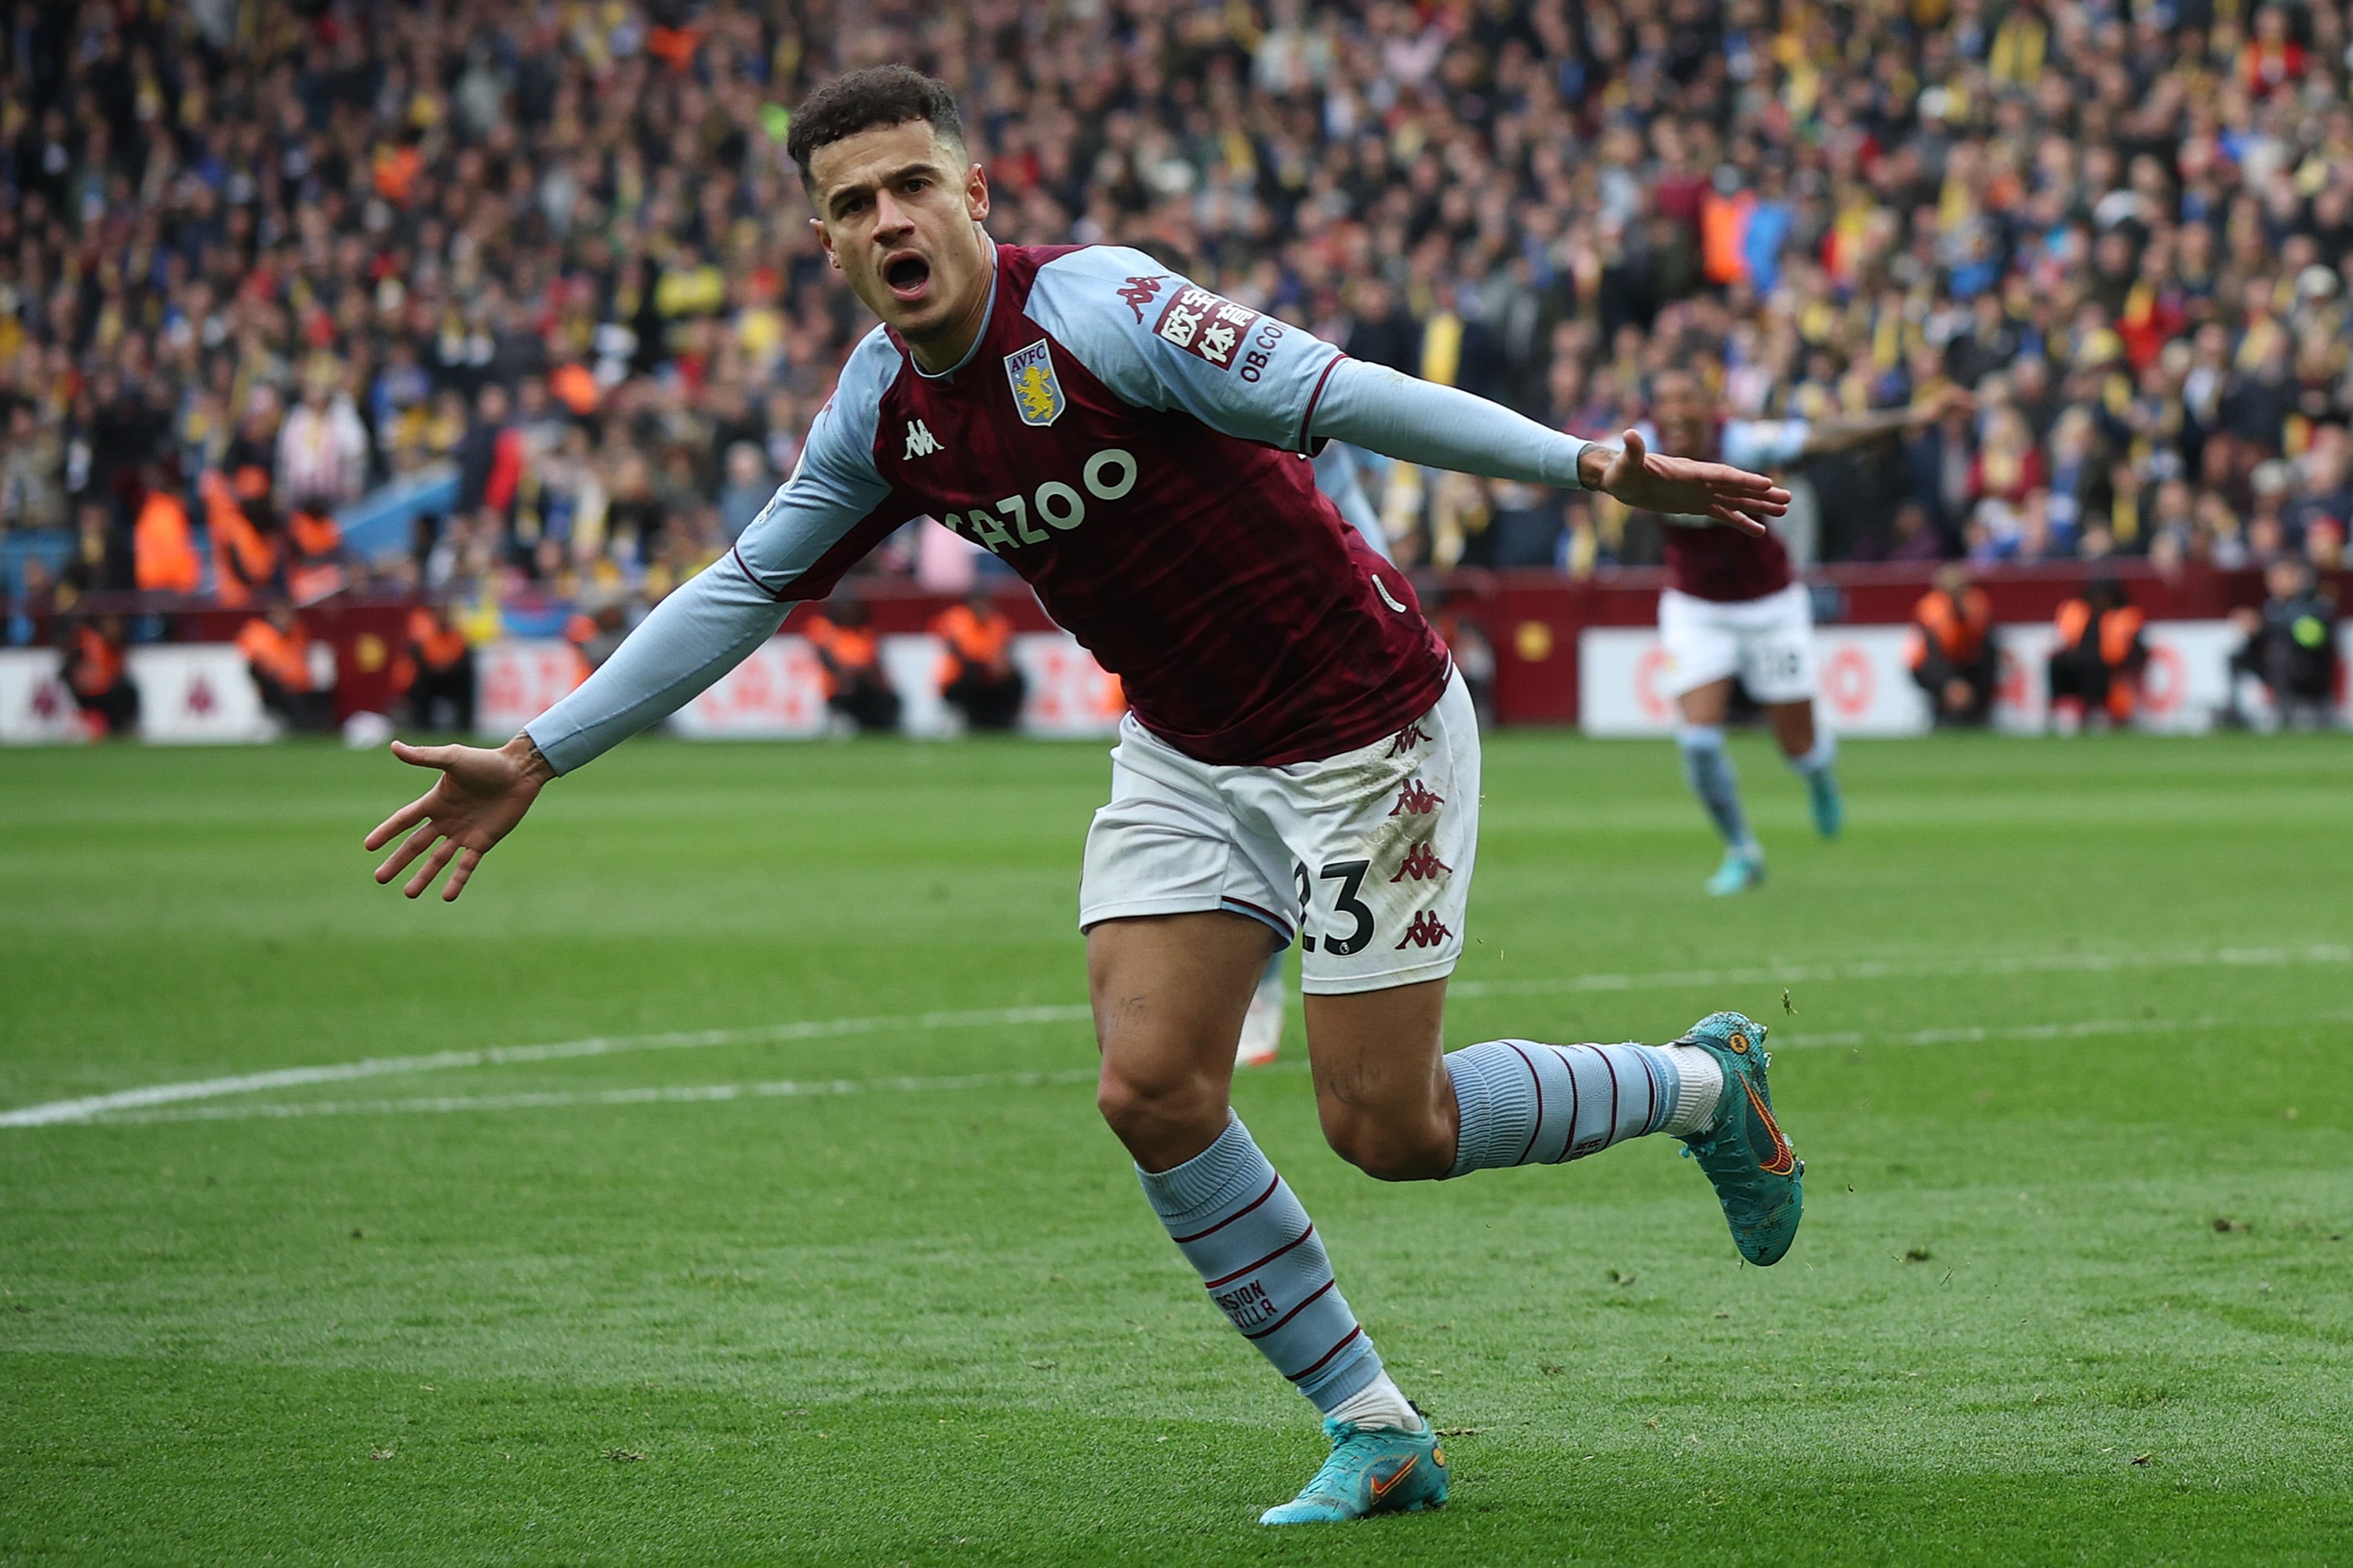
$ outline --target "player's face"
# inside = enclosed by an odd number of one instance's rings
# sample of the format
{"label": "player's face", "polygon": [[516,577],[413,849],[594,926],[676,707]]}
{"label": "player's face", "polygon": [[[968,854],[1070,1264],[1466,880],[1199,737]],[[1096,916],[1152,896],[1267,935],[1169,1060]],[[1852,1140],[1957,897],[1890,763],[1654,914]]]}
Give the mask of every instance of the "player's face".
{"label": "player's face", "polygon": [[984,172],[923,121],[868,130],[817,150],[810,162],[820,241],[861,302],[904,338],[929,369],[955,363],[976,334],[987,302],[993,262],[980,225],[990,208]]}
{"label": "player's face", "polygon": [[1681,372],[1661,375],[1654,383],[1652,420],[1659,432],[1663,451],[1672,456],[1705,457],[1713,412],[1707,395],[1694,376]]}

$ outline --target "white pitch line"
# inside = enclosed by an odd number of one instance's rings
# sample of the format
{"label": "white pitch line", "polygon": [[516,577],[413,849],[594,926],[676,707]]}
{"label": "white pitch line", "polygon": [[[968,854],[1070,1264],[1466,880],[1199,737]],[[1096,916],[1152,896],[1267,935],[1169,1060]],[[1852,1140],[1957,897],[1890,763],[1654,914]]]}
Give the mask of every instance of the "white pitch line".
{"label": "white pitch line", "polygon": [[922,1077],[903,1076],[870,1079],[786,1080],[761,1083],[640,1087],[589,1091],[554,1091],[368,1100],[274,1103],[197,1107],[106,1114],[92,1119],[105,1125],[292,1118],[322,1116],[385,1115],[723,1101],[752,1098],[831,1097],[881,1092],[909,1093],[1074,1085],[1094,1081],[1095,1067],[1041,1072],[1018,1072]]}
{"label": "white pitch line", "polygon": [[[530,1091],[490,1095],[210,1106],[100,1114],[83,1124],[111,1125],[285,1119],[328,1116],[376,1116],[699,1103],[775,1097],[803,1097],[1071,1086],[1093,1082],[1098,1069],[1090,1066],[1047,1071],[687,1086],[659,1086],[586,1091]],[[2182,1034],[2239,1025],[2243,1020],[2205,1018],[2084,1020],[2072,1023],[1937,1029],[1887,1034],[1835,1033],[1789,1038],[1775,1050],[1824,1047],[1914,1047],[1999,1041],[2055,1041],[2121,1034]],[[2264,1027],[2295,1027],[2299,1023],[2353,1020],[2353,1012],[2341,1011],[2304,1019],[2262,1021]],[[1306,1062],[1293,1059],[1252,1071],[1250,1077],[1306,1072]]]}
{"label": "white pitch line", "polygon": [[1077,1022],[1092,1016],[1084,1005],[1054,1005],[799,1022],[744,1028],[625,1036],[601,1036],[551,1044],[448,1051],[415,1055],[365,1059],[152,1086],[78,1099],[49,1102],[0,1113],[0,1128],[32,1127],[88,1120],[115,1111],[267,1090],[411,1073],[595,1056],[628,1052],[691,1049],[839,1037],[877,1033]]}
{"label": "white pitch line", "polygon": [[2276,967],[2300,963],[2353,965],[2353,946],[2316,944],[2288,948],[2230,948],[2173,953],[2049,953],[1999,959],[1884,960],[1823,965],[1771,965],[1736,969],[1662,971],[1640,975],[1589,974],[1512,980],[1465,981],[1450,986],[1450,996],[1491,996],[1749,984],[1793,984],[1815,981],[1931,978],[1976,978],[2030,973],[2126,971],[2192,967]]}
{"label": "white pitch line", "polygon": [[[598,1037],[550,1044],[459,1050],[305,1066],[152,1086],[0,1112],[0,1129],[92,1121],[120,1112],[268,1090],[413,1073],[585,1057],[638,1051],[693,1049],[892,1033],[1082,1022],[1092,1015],[1085,1005],[1065,1004],[797,1022],[739,1029]],[[2353,965],[2353,946],[2309,945],[2162,953],[2051,953],[1992,959],[1873,960],[1832,965],[1790,965],[1628,973],[1590,973],[1514,980],[1470,980],[1452,985],[1451,995],[1468,998],[1892,979],[1988,977],[2004,974],[2122,971],[2198,967],[2275,967],[2297,964]]]}

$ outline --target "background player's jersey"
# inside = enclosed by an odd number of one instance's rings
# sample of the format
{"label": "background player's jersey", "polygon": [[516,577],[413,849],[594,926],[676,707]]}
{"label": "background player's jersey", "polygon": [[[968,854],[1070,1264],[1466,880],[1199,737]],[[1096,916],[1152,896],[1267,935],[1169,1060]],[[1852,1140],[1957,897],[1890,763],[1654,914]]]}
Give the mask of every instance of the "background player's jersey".
{"label": "background player's jersey", "polygon": [[961,365],[937,376],[921,373],[896,334],[879,327],[852,353],[833,398],[813,424],[799,467],[735,546],[740,568],[778,600],[824,598],[847,567],[909,518],[927,514],[999,556],[1033,585],[1045,609],[1119,677],[1141,723],[1205,763],[1271,765],[1329,757],[1394,731],[1438,700],[1449,665],[1402,573],[1377,557],[1319,491],[1304,451],[1315,403],[1340,354],[1308,334],[1198,289],[1130,249],[1000,247],[986,326]]}
{"label": "background player's jersey", "polygon": [[[1722,602],[1743,602],[1762,599],[1788,586],[1795,579],[1788,554],[1778,534],[1757,537],[1698,517],[1662,516],[1665,559],[1672,588],[1692,597]],[[1720,426],[1712,460],[1762,472],[1794,461],[1801,454],[1810,428],[1804,419],[1777,421],[1729,420]],[[1654,433],[1645,429],[1646,439],[1655,440]]]}

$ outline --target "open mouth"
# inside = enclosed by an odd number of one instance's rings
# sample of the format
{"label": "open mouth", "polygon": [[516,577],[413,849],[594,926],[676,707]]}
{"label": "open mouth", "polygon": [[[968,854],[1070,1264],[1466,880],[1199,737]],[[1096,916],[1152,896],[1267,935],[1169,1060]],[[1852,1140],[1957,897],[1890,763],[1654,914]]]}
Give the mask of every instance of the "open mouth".
{"label": "open mouth", "polygon": [[882,270],[882,279],[892,294],[899,300],[910,302],[922,298],[928,287],[932,273],[929,262],[919,255],[905,254],[887,261]]}

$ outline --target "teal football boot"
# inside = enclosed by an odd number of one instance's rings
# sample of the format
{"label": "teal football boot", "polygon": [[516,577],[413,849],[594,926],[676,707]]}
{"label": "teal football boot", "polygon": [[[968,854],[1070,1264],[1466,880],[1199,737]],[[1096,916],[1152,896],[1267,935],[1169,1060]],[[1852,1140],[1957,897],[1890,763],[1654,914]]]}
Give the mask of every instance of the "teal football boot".
{"label": "teal football boot", "polygon": [[1418,1511],[1443,1505],[1447,1496],[1448,1477],[1443,1451],[1434,1428],[1425,1419],[1419,1433],[1345,1425],[1326,1419],[1324,1428],[1333,1444],[1332,1453],[1296,1498],[1261,1515],[1261,1525],[1344,1521],[1379,1513]]}
{"label": "teal football boot", "polygon": [[1705,891],[1712,896],[1730,896],[1760,885],[1765,879],[1765,863],[1761,851],[1753,845],[1727,848],[1720,866],[1704,883]]}
{"label": "teal football boot", "polygon": [[1802,774],[1807,785],[1813,822],[1819,835],[1826,840],[1837,838],[1842,828],[1844,811],[1842,795],[1834,772],[1830,767],[1822,767]]}
{"label": "teal football boot", "polygon": [[1770,1057],[1761,1049],[1767,1028],[1737,1012],[1718,1012],[1698,1022],[1677,1044],[1699,1046],[1713,1054],[1725,1073],[1725,1100],[1712,1126],[1683,1139],[1687,1157],[1695,1159],[1715,1187],[1738,1250],[1746,1261],[1763,1267],[1781,1260],[1791,1245],[1802,1215],[1802,1165],[1774,1117],[1766,1078]]}

